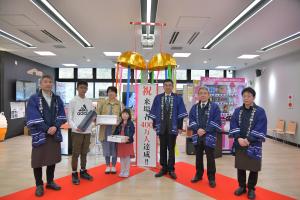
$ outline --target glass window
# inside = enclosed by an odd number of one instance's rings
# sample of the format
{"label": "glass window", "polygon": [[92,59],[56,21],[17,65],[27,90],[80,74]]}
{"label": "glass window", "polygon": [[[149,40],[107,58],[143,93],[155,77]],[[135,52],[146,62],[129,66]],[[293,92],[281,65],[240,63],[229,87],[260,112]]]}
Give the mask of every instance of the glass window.
{"label": "glass window", "polygon": [[233,71],[231,70],[227,70],[226,74],[227,78],[233,78]]}
{"label": "glass window", "polygon": [[128,68],[123,68],[122,73],[122,79],[127,79],[128,77]]}
{"label": "glass window", "polygon": [[224,73],[223,70],[209,70],[209,77],[213,77],[222,78],[224,77]]}
{"label": "glass window", "polygon": [[113,69],[109,68],[97,68],[96,73],[96,78],[99,79],[112,79],[111,70]]}
{"label": "glass window", "polygon": [[134,75],[134,79],[135,78],[138,80],[142,79],[141,78],[141,70],[134,70],[134,74],[135,72],[136,74],[135,73],[136,77]]}
{"label": "glass window", "polygon": [[93,68],[78,68],[78,79],[93,79]]}
{"label": "glass window", "polygon": [[[88,82],[88,90],[86,94],[86,97],[89,98],[94,98],[94,82]],[[76,91],[76,95],[78,95],[77,89]]]}
{"label": "glass window", "polygon": [[107,95],[106,92],[108,87],[113,85],[111,84],[113,83],[109,82],[101,83],[97,82],[95,84],[95,98],[104,97],[108,96]]}
{"label": "glass window", "polygon": [[88,90],[86,94],[86,97],[89,98],[94,98],[94,82],[88,82]]}
{"label": "glass window", "polygon": [[185,70],[176,70],[176,79],[179,80],[187,80],[187,71]]}
{"label": "glass window", "polygon": [[176,86],[176,90],[183,90],[183,86],[187,84],[186,83],[182,84],[183,83],[177,83]]}
{"label": "glass window", "polygon": [[[127,78],[128,72],[128,68],[122,68],[122,79],[127,79],[128,77]],[[116,74],[115,77],[117,77]],[[121,72],[121,67],[120,70]],[[117,73],[117,70],[116,71]],[[119,73],[120,73],[120,72],[119,71]],[[119,76],[119,78],[120,78],[120,77]]]}
{"label": "glass window", "polygon": [[[121,96],[118,95],[118,100],[119,98],[126,107],[127,99],[127,83],[122,83],[120,94]],[[135,88],[133,84],[130,84],[129,98],[129,102],[128,106],[131,108],[135,106]]]}
{"label": "glass window", "polygon": [[[136,74],[137,73],[136,77],[138,81],[139,80],[146,80],[146,82],[151,78],[150,75],[152,71],[148,71],[146,74],[146,71],[141,72],[143,71],[141,70],[137,70]],[[154,77],[154,80],[156,80],[156,77]],[[142,77],[143,76],[145,77]]]}
{"label": "glass window", "polygon": [[68,104],[70,100],[74,98],[75,94],[75,83],[73,82],[56,82],[56,94],[60,96],[62,100],[66,105],[67,102]]}
{"label": "glass window", "polygon": [[[162,70],[158,71],[154,71],[154,80],[158,80],[156,79],[161,80],[165,80],[165,70]],[[158,73],[158,77],[157,79],[157,75]]]}
{"label": "glass window", "polygon": [[205,77],[205,70],[191,70],[191,80],[199,80],[202,78],[200,77]]}
{"label": "glass window", "polygon": [[59,79],[73,79],[74,77],[74,68],[59,68]]}

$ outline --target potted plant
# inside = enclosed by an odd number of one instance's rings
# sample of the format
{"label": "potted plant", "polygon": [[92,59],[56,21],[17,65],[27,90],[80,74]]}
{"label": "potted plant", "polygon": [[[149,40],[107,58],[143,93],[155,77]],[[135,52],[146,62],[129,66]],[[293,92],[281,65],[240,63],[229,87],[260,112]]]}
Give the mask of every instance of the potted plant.
{"label": "potted plant", "polygon": [[0,142],[4,141],[7,130],[7,122],[6,118],[3,111],[2,113],[1,111],[0,116]]}

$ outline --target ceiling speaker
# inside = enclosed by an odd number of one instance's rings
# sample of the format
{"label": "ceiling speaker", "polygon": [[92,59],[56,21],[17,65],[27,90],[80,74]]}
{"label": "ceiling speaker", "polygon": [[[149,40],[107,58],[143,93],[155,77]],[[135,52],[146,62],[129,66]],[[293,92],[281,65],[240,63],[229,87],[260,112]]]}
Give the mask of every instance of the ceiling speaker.
{"label": "ceiling speaker", "polygon": [[258,69],[256,69],[256,77],[257,77],[261,76],[262,72],[262,70]]}

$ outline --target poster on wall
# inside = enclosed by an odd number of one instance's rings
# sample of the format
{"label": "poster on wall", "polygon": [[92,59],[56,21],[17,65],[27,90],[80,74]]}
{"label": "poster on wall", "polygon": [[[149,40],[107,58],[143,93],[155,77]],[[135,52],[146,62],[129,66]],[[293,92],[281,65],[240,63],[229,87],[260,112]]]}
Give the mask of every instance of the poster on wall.
{"label": "poster on wall", "polygon": [[137,128],[137,135],[136,133],[137,141],[136,151],[137,159],[137,165],[147,167],[156,167],[157,159],[157,139],[155,131],[151,128],[152,126],[152,121],[149,117],[151,106],[155,97],[157,93],[157,86],[154,84],[140,84],[137,88],[137,100],[136,98],[137,106],[137,114],[138,112],[136,124]]}
{"label": "poster on wall", "polygon": [[11,119],[24,118],[25,116],[25,102],[10,102],[11,114]]}

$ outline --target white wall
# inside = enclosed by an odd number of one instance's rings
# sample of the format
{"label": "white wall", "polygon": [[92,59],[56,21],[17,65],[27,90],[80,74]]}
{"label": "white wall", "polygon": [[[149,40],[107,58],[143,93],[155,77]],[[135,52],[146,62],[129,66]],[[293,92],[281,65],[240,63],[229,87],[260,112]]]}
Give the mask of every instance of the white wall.
{"label": "white wall", "polygon": [[[279,119],[284,119],[287,123],[289,120],[296,121],[298,126],[296,136],[288,136],[283,138],[295,143],[300,144],[300,50],[291,54],[276,58],[270,61],[259,64],[259,66],[253,66],[244,70],[240,70],[236,72],[236,77],[245,77],[248,85],[252,87],[256,90],[257,94],[256,100],[256,104],[262,106],[266,111],[268,119],[268,129],[276,128],[276,121]],[[288,98],[289,94],[293,96],[293,102],[294,106],[292,110],[288,106]],[[255,69],[263,69],[261,77],[256,77]],[[273,135],[270,131],[268,134]]]}

